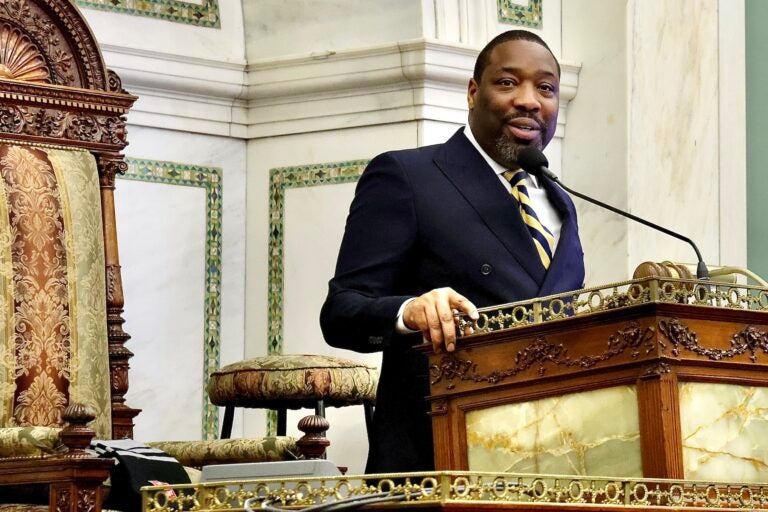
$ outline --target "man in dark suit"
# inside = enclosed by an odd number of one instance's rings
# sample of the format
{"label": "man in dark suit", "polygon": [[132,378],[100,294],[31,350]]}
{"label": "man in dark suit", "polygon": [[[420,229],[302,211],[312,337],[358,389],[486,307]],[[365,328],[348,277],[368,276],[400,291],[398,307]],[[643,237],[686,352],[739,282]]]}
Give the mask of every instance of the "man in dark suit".
{"label": "man in dark suit", "polygon": [[559,188],[548,181],[541,183],[517,169],[517,154],[528,145],[543,149],[555,134],[559,104],[560,66],[543,40],[529,32],[518,30],[497,35],[480,53],[468,89],[469,123],[444,144],[385,153],[374,158],[360,179],[350,211],[336,269],[320,319],[326,341],[333,346],[363,352],[384,351],[367,469],[368,473],[428,470],[433,468],[431,426],[424,397],[429,394],[427,360],[411,348],[422,341],[431,342],[436,350],[453,351],[456,343],[455,312],[477,318],[476,308],[573,290],[583,286],[584,266],[573,203]]}

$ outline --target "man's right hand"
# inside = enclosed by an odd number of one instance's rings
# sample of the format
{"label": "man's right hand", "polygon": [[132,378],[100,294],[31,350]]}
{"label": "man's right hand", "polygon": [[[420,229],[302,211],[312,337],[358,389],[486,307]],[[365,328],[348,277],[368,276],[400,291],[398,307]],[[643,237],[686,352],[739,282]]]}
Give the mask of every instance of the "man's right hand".
{"label": "man's right hand", "polygon": [[440,352],[444,346],[449,353],[455,349],[456,337],[456,323],[454,312],[466,314],[473,320],[477,320],[479,316],[477,309],[470,301],[451,288],[446,287],[432,290],[409,302],[403,311],[403,322],[409,329],[421,331],[424,339],[431,342],[435,351]]}

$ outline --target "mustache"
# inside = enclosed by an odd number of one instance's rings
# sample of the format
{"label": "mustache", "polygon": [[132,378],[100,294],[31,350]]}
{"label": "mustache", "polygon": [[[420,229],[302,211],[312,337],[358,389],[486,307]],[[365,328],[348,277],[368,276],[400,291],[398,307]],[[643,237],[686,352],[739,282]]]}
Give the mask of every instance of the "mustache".
{"label": "mustache", "polygon": [[533,114],[525,112],[515,112],[505,115],[503,121],[506,123],[510,123],[514,120],[523,118],[533,120],[538,126],[541,131],[546,131],[547,127],[542,119]]}

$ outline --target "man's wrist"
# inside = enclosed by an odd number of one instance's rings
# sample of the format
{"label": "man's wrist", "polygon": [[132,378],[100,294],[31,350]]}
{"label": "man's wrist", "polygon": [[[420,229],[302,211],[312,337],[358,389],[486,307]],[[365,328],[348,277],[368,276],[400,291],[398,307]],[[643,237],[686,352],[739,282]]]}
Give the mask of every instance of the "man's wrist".
{"label": "man's wrist", "polygon": [[397,313],[395,328],[395,333],[403,335],[416,333],[420,331],[414,330],[406,326],[403,317],[404,312],[407,305],[411,302],[417,298],[413,297],[402,303]]}

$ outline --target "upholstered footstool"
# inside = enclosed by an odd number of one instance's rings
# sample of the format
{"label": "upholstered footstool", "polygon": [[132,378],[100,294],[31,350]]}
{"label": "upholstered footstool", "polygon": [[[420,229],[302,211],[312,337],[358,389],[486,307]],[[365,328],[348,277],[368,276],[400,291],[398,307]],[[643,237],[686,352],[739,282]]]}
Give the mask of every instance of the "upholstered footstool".
{"label": "upholstered footstool", "polygon": [[313,355],[274,355],[250,359],[225,366],[211,375],[208,387],[209,398],[213,404],[225,407],[221,438],[226,439],[230,437],[235,407],[262,408],[278,410],[277,436],[284,436],[286,431],[286,409],[314,408],[316,415],[325,417],[325,406],[338,407],[360,404],[364,406],[366,426],[369,433],[378,379],[378,369],[355,361],[331,356]]}

